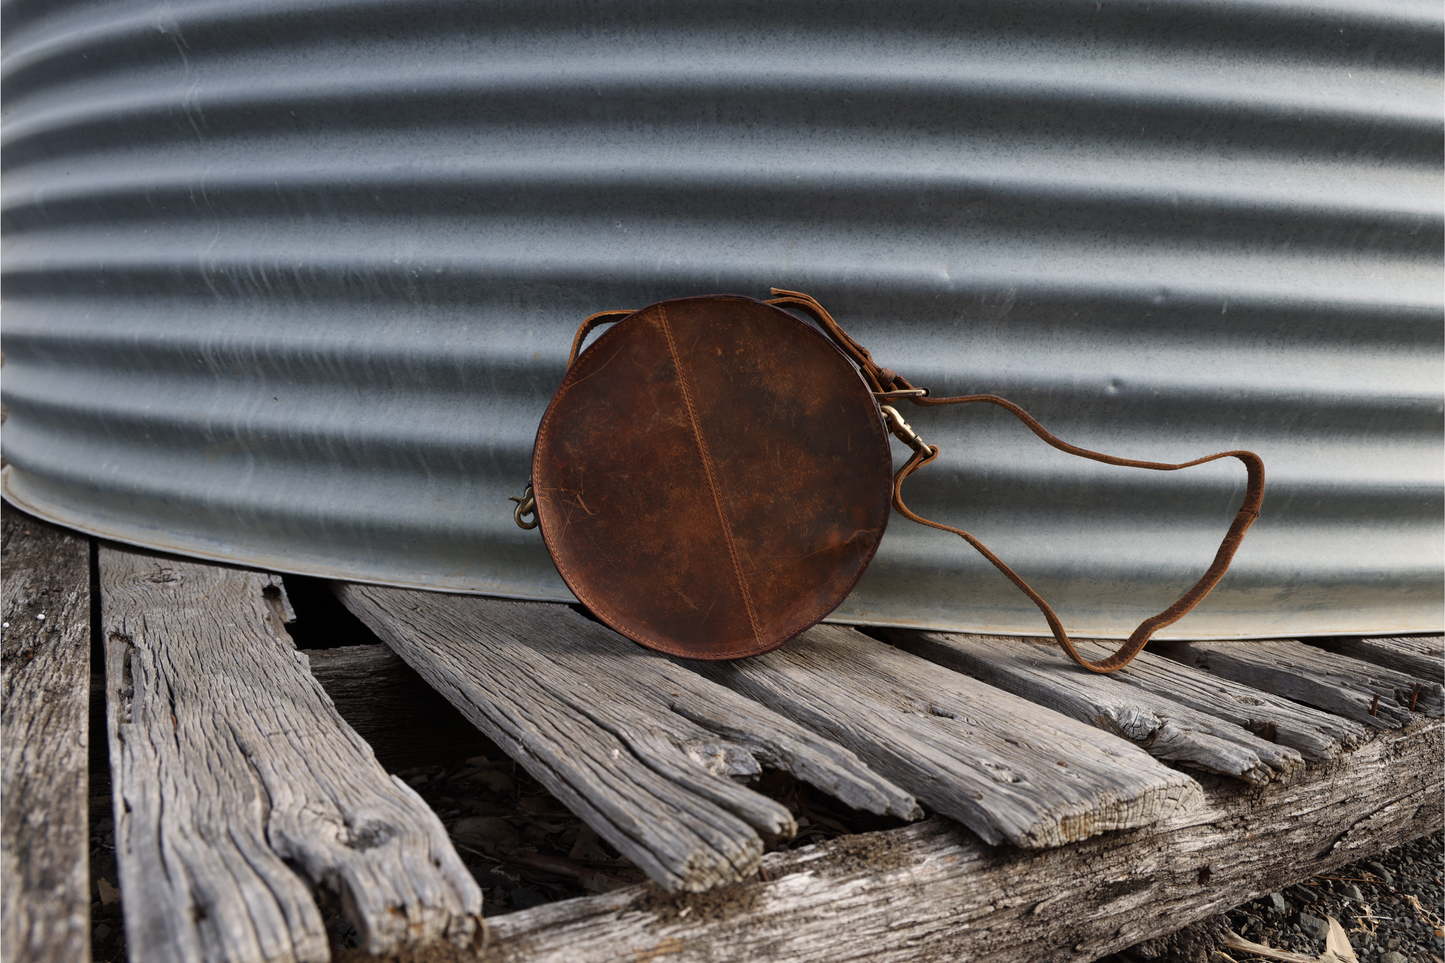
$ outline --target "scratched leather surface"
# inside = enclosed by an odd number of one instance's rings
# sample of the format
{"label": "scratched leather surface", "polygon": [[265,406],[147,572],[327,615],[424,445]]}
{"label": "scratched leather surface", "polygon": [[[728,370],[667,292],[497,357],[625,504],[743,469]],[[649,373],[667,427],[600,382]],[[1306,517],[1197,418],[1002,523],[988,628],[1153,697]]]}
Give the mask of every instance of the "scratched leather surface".
{"label": "scratched leather surface", "polygon": [[541,531],[553,560],[570,589],[599,619],[644,645],[677,655],[706,659],[736,658],[771,650],[820,620],[847,597],[876,551],[889,517],[892,459],[879,408],[851,363],[815,329],[779,309],[742,297],[707,297],[661,302],[618,322],[581,355],[563,380],[538,429],[532,477]]}

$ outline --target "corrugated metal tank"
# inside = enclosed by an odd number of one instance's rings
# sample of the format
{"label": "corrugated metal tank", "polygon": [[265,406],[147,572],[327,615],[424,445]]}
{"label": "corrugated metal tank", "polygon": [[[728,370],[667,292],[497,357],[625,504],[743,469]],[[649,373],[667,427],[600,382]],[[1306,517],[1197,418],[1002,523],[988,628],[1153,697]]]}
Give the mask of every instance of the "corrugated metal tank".
{"label": "corrugated metal tank", "polygon": [[[1261,452],[1271,473],[1264,513],[1215,596],[1163,635],[1203,638],[1442,629],[1442,24],[1440,3],[1192,2],[807,3],[319,2],[66,3],[13,0],[3,7],[4,494],[22,507],[79,529],[170,551],[284,571],[532,598],[570,598],[535,534],[515,528],[507,498],[525,485],[534,429],[562,373],[573,328],[588,313],[705,292],[765,296],[770,284],[813,293],[885,364],[939,393],[996,392],[1019,402],[1068,441],[1128,457],[1174,462],[1237,446]],[[907,416],[945,455],[909,485],[914,510],[972,530],[1033,583],[1080,635],[1118,636],[1180,594],[1206,567],[1244,489],[1234,462],[1166,475],[1094,465],[1048,450],[1002,411],[946,409]],[[895,519],[875,562],[837,620],[1047,634],[1034,607],[958,539]]]}

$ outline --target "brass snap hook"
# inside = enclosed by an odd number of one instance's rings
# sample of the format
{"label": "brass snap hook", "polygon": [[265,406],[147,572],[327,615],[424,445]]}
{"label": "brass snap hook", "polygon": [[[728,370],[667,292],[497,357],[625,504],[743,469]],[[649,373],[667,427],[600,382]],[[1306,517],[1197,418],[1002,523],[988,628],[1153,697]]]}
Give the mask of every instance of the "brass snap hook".
{"label": "brass snap hook", "polygon": [[922,440],[896,409],[887,405],[881,405],[880,409],[891,424],[891,430],[899,439],[908,445],[917,453],[926,455],[931,454],[932,448]]}
{"label": "brass snap hook", "polygon": [[[537,529],[539,523],[536,517],[535,499],[531,482],[529,480],[522,497],[508,496],[509,500],[518,503],[514,512],[514,520],[519,527],[525,530]],[[531,516],[531,522],[524,520],[525,516]]]}

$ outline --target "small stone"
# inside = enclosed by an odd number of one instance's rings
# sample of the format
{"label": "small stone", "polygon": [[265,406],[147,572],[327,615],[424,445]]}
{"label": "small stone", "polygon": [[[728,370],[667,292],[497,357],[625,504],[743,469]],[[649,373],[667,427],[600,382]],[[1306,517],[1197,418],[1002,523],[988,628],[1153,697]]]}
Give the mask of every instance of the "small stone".
{"label": "small stone", "polygon": [[1314,903],[1319,899],[1318,894],[1311,889],[1301,885],[1293,885],[1289,890],[1291,895],[1307,903]]}
{"label": "small stone", "polygon": [[120,893],[118,889],[106,879],[102,878],[97,878],[97,887],[102,905],[112,905],[119,901],[120,897]]}
{"label": "small stone", "polygon": [[1265,898],[1266,910],[1273,915],[1284,916],[1288,911],[1288,905],[1280,892],[1268,894]]}
{"label": "small stone", "polygon": [[1408,963],[1407,958],[1398,952],[1391,950],[1381,955],[1379,959],[1379,963]]}
{"label": "small stone", "polygon": [[1308,914],[1301,913],[1299,917],[1299,927],[1302,933],[1315,940],[1324,940],[1329,932],[1328,924],[1323,920]]}
{"label": "small stone", "polygon": [[107,925],[102,923],[95,926],[93,930],[93,941],[97,943],[103,942],[111,933],[112,929]]}
{"label": "small stone", "polygon": [[1383,865],[1376,861],[1366,861],[1364,864],[1367,869],[1380,879],[1387,884],[1393,884],[1394,876]]}
{"label": "small stone", "polygon": [[1346,898],[1355,901],[1363,901],[1364,897],[1362,893],[1355,884],[1346,882],[1340,887],[1340,894]]}

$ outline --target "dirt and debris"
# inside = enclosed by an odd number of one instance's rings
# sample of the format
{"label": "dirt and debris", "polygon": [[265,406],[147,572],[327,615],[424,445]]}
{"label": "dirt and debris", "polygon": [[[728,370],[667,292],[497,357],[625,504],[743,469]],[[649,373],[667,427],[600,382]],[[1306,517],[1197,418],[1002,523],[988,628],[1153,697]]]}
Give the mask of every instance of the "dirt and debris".
{"label": "dirt and debris", "polygon": [[828,851],[829,857],[825,864],[830,875],[849,875],[857,873],[879,874],[903,867],[913,861],[908,848],[902,845],[892,835],[874,832],[840,838]]}
{"label": "dirt and debris", "polygon": [[645,913],[650,912],[658,915],[653,927],[690,919],[705,922],[726,921],[749,913],[755,908],[762,882],[759,878],[722,886],[700,893],[670,893],[653,884],[649,884],[644,892],[632,903],[632,908]]}

